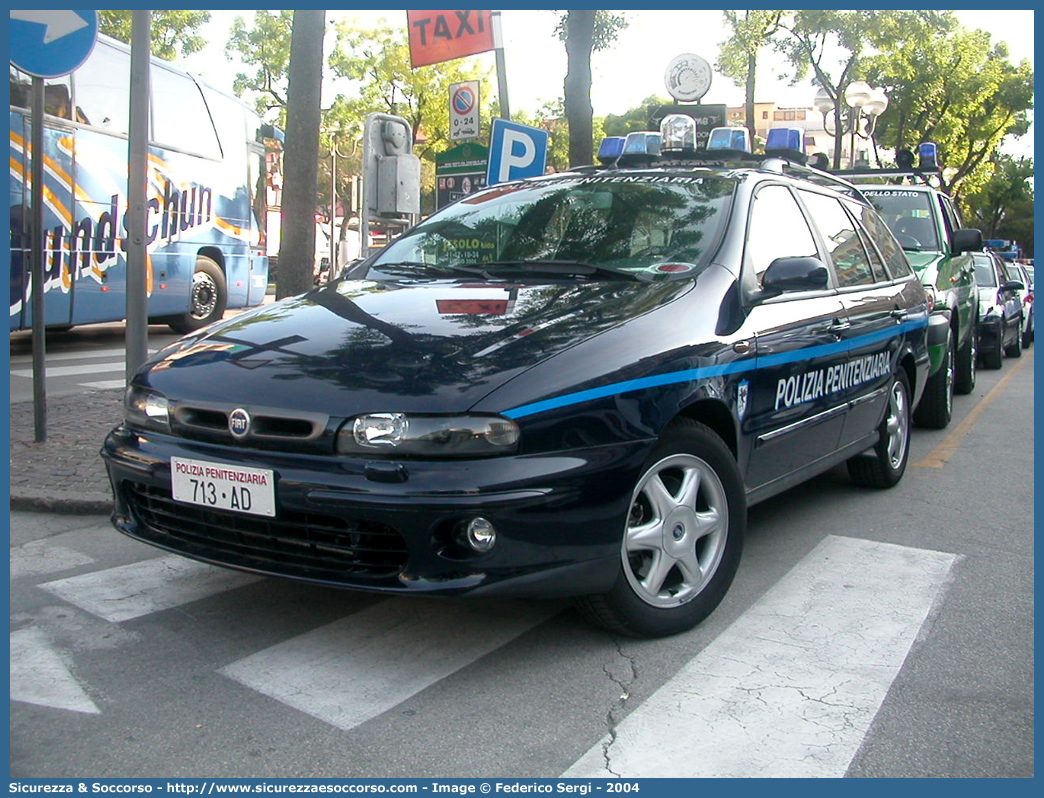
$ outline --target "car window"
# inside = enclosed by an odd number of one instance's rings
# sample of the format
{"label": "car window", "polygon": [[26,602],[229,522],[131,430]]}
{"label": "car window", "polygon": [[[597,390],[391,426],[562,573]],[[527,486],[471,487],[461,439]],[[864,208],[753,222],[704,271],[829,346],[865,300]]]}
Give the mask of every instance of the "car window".
{"label": "car window", "polygon": [[942,212],[942,217],[946,233],[947,239],[952,242],[954,231],[959,228],[959,223],[956,218],[955,213],[948,199],[942,195],[935,195]]}
{"label": "car window", "polygon": [[828,253],[834,264],[839,286],[844,287],[874,283],[874,275],[861,238],[857,232],[855,223],[842,206],[840,199],[802,190],[801,195],[803,200],[826,243]]}
{"label": "car window", "polygon": [[753,202],[745,250],[745,255],[760,285],[764,273],[773,260],[782,257],[818,256],[816,244],[805,217],[789,189],[781,185],[768,185],[758,189]]}
{"label": "car window", "polygon": [[910,276],[912,272],[911,268],[902,249],[891,232],[874,209],[845,199],[845,205],[856,218],[860,221],[883,258],[892,277],[899,278]]}
{"label": "car window", "polygon": [[989,258],[981,257],[976,257],[973,259],[976,285],[982,287],[997,287],[998,283],[994,265]]}
{"label": "car window", "polygon": [[913,250],[942,251],[934,221],[931,195],[925,192],[906,189],[896,188],[894,189],[864,189],[864,193],[868,197],[900,244],[904,249]]}

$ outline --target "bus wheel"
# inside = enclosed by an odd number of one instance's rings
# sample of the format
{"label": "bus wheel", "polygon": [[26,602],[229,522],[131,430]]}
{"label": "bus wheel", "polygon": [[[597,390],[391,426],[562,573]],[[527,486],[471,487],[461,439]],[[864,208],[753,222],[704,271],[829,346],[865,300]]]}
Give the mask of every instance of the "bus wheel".
{"label": "bus wheel", "polygon": [[221,318],[226,310],[227,302],[227,288],[225,279],[218,265],[207,256],[198,255],[192,280],[189,312],[175,321],[170,322],[169,326],[177,333],[184,334],[197,330]]}

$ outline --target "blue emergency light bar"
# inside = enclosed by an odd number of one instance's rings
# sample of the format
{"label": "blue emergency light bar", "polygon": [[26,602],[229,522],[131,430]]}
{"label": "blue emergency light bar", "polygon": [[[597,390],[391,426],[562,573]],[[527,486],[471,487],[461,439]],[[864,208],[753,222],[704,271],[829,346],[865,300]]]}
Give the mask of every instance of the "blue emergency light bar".
{"label": "blue emergency light bar", "polygon": [[748,129],[743,127],[729,126],[713,128],[710,132],[707,145],[707,151],[721,150],[750,153],[752,151]]}
{"label": "blue emergency light bar", "polygon": [[625,138],[620,136],[605,137],[600,144],[597,157],[600,162],[607,165],[615,162],[624,153]]}
{"label": "blue emergency light bar", "polygon": [[769,130],[766,140],[765,149],[766,155],[785,158],[805,163],[807,158],[803,148],[804,131],[800,128],[790,127],[792,128],[774,128]]}
{"label": "blue emergency light bar", "polygon": [[661,149],[661,134],[650,131],[637,131],[628,133],[624,144],[623,151],[623,155],[639,155],[656,156],[660,155]]}
{"label": "blue emergency light bar", "polygon": [[937,147],[935,143],[929,142],[925,142],[920,144],[918,148],[919,164],[919,169],[933,169],[937,168]]}

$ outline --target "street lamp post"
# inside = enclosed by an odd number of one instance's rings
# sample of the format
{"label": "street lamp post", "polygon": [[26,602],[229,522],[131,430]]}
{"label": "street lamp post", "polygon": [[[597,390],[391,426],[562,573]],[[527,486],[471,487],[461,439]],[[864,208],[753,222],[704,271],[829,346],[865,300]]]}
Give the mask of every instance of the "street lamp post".
{"label": "street lamp post", "polygon": [[[824,128],[828,134],[836,138],[850,132],[850,166],[855,166],[855,142],[857,136],[867,140],[872,140],[878,117],[888,108],[888,97],[881,89],[873,87],[863,81],[854,81],[847,86],[844,93],[845,104],[850,108],[842,130],[835,128],[832,133],[827,124],[827,118],[835,111],[835,99],[825,87],[819,88],[813,103],[823,116]],[[834,168],[840,168],[840,151],[836,148]]]}

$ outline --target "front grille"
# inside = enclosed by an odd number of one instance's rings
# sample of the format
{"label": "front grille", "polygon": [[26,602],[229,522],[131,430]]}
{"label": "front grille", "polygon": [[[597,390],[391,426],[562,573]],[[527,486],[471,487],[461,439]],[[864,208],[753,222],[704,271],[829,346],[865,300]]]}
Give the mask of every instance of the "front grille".
{"label": "front grille", "polygon": [[[303,444],[316,444],[325,429],[329,417],[320,414],[262,411],[251,411],[250,429],[247,438],[238,441],[238,445],[262,445],[268,448],[296,450]],[[173,412],[175,431],[185,437],[206,440],[219,440],[230,443],[234,440],[229,428],[229,416],[233,408],[198,406],[180,402],[175,405]]]}
{"label": "front grille", "polygon": [[128,481],[123,483],[123,494],[141,529],[141,536],[158,544],[221,561],[292,575],[303,575],[301,571],[316,572],[312,576],[334,580],[346,576],[388,577],[397,573],[407,564],[406,542],[394,528],[371,521],[355,521],[327,514],[286,510],[274,518],[246,515],[174,502],[170,489]]}

